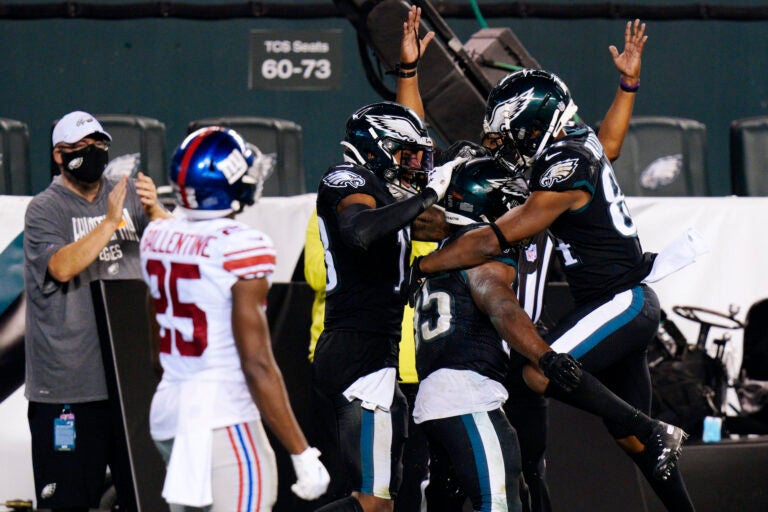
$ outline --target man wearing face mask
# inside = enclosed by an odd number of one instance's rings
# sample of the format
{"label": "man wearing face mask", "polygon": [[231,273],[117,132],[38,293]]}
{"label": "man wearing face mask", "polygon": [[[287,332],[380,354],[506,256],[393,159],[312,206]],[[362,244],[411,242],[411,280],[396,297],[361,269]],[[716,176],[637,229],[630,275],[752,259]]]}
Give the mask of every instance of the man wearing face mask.
{"label": "man wearing face mask", "polygon": [[148,221],[171,215],[158,203],[155,186],[150,178],[140,173],[134,181],[125,176],[113,182],[102,176],[108,160],[108,150],[111,137],[94,117],[86,112],[76,111],[63,116],[55,126],[52,135],[52,155],[61,172],[46,189],[32,199],[26,211],[24,232],[26,313],[26,397],[29,401],[28,416],[32,440],[32,455],[38,509],[85,511],[99,506],[107,465],[111,469],[120,501],[132,489],[124,487],[120,461],[116,459],[116,443],[109,411],[107,387],[90,288],[91,281],[103,279],[141,279],[139,241]]}

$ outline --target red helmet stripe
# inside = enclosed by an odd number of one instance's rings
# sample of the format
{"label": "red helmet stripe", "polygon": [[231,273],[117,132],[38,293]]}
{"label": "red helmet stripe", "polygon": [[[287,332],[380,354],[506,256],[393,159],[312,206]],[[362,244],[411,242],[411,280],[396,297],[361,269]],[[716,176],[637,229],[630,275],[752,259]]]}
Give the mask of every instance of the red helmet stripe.
{"label": "red helmet stripe", "polygon": [[210,129],[201,133],[190,143],[189,147],[186,148],[184,156],[180,165],[180,169],[177,178],[177,183],[179,187],[179,191],[184,207],[190,208],[186,194],[186,177],[189,164],[198,146],[200,145],[207,134],[216,130]]}

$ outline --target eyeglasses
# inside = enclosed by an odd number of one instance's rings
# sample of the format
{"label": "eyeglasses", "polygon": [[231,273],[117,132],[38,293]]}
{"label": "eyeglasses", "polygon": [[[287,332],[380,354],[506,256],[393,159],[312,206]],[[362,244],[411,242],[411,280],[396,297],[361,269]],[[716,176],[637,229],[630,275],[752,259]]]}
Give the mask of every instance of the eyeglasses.
{"label": "eyeglasses", "polygon": [[99,149],[103,150],[108,151],[110,147],[110,142],[103,140],[82,140],[77,143],[73,145],[60,145],[58,148],[66,152],[73,152],[82,150],[89,146],[94,146]]}

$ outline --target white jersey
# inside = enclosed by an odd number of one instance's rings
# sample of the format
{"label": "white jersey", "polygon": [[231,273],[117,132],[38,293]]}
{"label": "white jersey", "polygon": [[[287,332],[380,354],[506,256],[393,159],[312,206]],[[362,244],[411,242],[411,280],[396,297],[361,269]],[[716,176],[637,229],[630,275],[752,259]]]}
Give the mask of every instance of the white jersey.
{"label": "white jersey", "polygon": [[183,217],[153,221],[146,229],[141,241],[140,250],[143,275],[155,304],[157,321],[160,331],[160,360],[164,373],[153,400],[150,418],[150,430],[154,439],[169,439],[185,428],[185,423],[195,422],[197,427],[217,428],[259,419],[260,415],[249,393],[232,332],[232,287],[238,279],[269,278],[275,267],[275,250],[270,238],[240,222],[225,218],[201,221],[192,221]]}

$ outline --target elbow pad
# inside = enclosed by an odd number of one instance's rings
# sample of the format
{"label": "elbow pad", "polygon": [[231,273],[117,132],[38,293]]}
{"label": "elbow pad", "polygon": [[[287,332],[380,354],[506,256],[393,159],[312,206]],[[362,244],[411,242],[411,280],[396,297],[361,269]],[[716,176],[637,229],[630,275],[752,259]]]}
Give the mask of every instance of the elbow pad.
{"label": "elbow pad", "polygon": [[348,245],[366,251],[372,243],[399,230],[408,225],[420,214],[435,203],[437,199],[436,193],[429,188],[419,194],[404,200],[379,208],[374,209],[364,204],[353,204],[343,210],[339,216],[339,227],[343,239]]}

